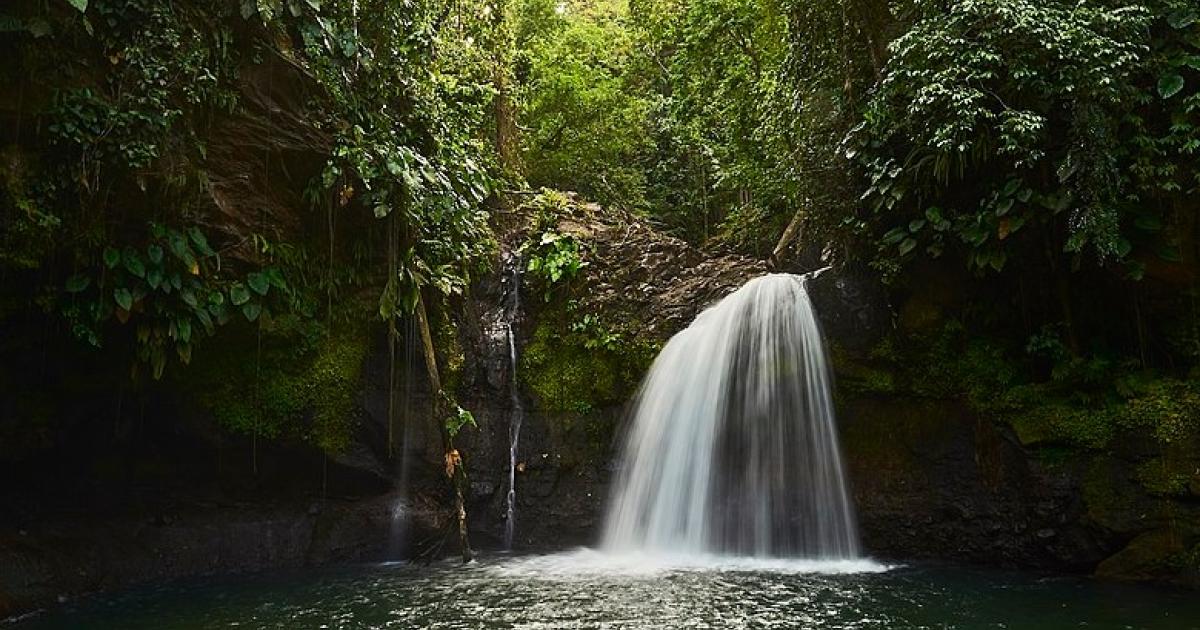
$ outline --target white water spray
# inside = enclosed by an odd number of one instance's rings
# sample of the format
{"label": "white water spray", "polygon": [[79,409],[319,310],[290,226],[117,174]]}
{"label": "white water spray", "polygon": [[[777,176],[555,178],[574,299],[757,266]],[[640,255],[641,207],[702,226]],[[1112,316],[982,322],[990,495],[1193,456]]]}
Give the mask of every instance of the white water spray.
{"label": "white water spray", "polygon": [[515,531],[516,493],[515,483],[517,464],[517,455],[521,426],[524,414],[524,410],[520,395],[517,374],[518,358],[514,327],[520,312],[520,281],[521,259],[514,255],[511,261],[511,272],[505,311],[505,328],[509,353],[509,393],[511,406],[509,428],[510,458],[510,467],[508,473],[508,490],[506,498],[505,548],[511,550]]}
{"label": "white water spray", "polygon": [[802,276],[771,274],[753,280],[701,314],[691,326],[671,339],[654,362],[639,393],[604,534],[604,548],[611,553],[644,553],[678,555],[737,555],[798,557],[828,560],[858,558],[860,549],[837,439],[828,367],[817,320]]}

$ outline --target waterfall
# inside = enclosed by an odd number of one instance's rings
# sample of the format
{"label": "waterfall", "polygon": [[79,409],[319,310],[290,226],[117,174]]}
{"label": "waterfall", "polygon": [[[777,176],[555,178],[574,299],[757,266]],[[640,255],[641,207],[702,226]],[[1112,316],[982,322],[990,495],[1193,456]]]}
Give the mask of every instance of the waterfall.
{"label": "waterfall", "polygon": [[514,326],[519,316],[520,308],[520,284],[521,262],[520,257],[514,254],[509,261],[510,270],[504,316],[504,324],[508,346],[509,368],[508,378],[510,403],[509,436],[509,453],[508,490],[506,498],[505,548],[511,550],[515,531],[516,495],[515,481],[516,477],[518,445],[524,410],[520,395],[517,374],[518,357]]}
{"label": "waterfall", "polygon": [[829,372],[818,323],[802,276],[773,273],[753,280],[698,316],[691,326],[673,337],[655,360],[638,394],[604,533],[604,546],[607,551],[691,555],[712,554],[847,559],[859,556],[856,526],[838,445]]}
{"label": "waterfall", "polygon": [[388,543],[385,552],[385,560],[395,561],[403,559],[408,550],[407,543],[410,515],[409,480],[413,456],[409,453],[414,449],[413,440],[413,424],[410,412],[413,395],[412,376],[414,362],[417,332],[415,318],[407,318],[403,340],[401,403],[399,407],[403,429],[398,460],[399,472],[397,486],[391,510]]}

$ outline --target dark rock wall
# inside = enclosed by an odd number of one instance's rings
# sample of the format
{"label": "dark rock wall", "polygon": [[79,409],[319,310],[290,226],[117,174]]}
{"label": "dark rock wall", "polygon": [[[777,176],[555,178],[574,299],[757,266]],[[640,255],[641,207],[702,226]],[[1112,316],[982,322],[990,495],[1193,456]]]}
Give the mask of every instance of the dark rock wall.
{"label": "dark rock wall", "polygon": [[[1059,461],[1021,441],[1011,427],[980,416],[961,399],[919,396],[901,391],[871,392],[852,385],[836,388],[842,444],[854,491],[864,546],[874,556],[900,560],[954,561],[1103,575],[1107,577],[1191,582],[1196,580],[1177,559],[1197,542],[1197,502],[1185,498],[1167,505],[1134,482],[1136,458],[1076,456]],[[706,255],[639,225],[584,216],[560,222],[560,228],[596,244],[582,294],[591,311],[615,316],[662,340],[685,326],[703,308],[767,269],[757,262],[726,255]],[[617,467],[623,405],[582,413],[542,410],[529,398],[518,460],[526,464],[518,476],[518,545],[528,548],[547,548],[598,541],[611,473]],[[835,382],[859,380],[872,348],[885,337],[928,328],[945,306],[945,282],[930,282],[930,290],[907,295],[895,307],[869,271],[841,268],[818,273],[809,284],[835,364]],[[471,401],[482,411],[478,447],[470,449],[469,461],[478,492],[472,517],[480,544],[500,540],[507,483],[507,426],[510,414],[502,389]],[[538,324],[538,307],[535,299],[521,328],[527,332]]]}

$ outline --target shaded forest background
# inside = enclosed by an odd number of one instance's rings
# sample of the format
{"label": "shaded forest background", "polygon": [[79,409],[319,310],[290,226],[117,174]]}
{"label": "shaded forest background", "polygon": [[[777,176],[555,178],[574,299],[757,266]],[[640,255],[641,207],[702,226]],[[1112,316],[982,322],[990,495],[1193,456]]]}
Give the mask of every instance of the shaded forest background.
{"label": "shaded forest background", "polygon": [[[173,419],[145,416],[165,396],[204,409],[231,443],[252,445],[236,474],[257,476],[260,441],[337,455],[348,447],[356,416],[352,394],[374,334],[392,339],[416,317],[443,370],[445,399],[434,414],[449,438],[472,422],[455,404],[454,311],[495,259],[501,222],[540,188],[572,190],[610,210],[635,214],[707,250],[744,253],[795,271],[833,264],[866,272],[888,287],[898,332],[872,352],[877,366],[924,368],[921,378],[897,380],[868,367],[857,385],[884,394],[908,387],[958,397],[1048,449],[1100,453],[1132,432],[1158,453],[1139,474],[1149,491],[1166,496],[1190,493],[1200,411],[1197,187],[1200,174],[1200,10],[1194,1],[854,1],[746,0],[557,2],[552,0],[20,0],[0,9],[0,224],[0,460],[13,471],[63,452],[134,449],[148,424],[169,433]],[[527,246],[532,283],[546,290],[587,264],[587,245],[549,233]],[[555,195],[542,194],[529,212],[553,211]]]}

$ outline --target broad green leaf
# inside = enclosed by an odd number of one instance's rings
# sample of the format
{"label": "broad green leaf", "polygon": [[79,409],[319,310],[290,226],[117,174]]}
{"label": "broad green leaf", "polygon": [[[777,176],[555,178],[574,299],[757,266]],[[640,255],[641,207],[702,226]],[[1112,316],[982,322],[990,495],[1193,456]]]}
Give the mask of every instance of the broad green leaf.
{"label": "broad green leaf", "polygon": [[181,235],[177,233],[171,233],[168,238],[168,247],[173,255],[178,259],[183,262],[186,267],[190,269],[196,265],[196,260],[185,238]]}
{"label": "broad green leaf", "polygon": [[907,234],[903,227],[898,227],[891,230],[882,237],[882,243],[889,246],[896,244],[907,238]]}
{"label": "broad green leaf", "polygon": [[86,289],[90,285],[91,279],[89,276],[81,274],[76,274],[67,279],[66,284],[66,290],[71,293],[78,293]]}
{"label": "broad green leaf", "polygon": [[247,303],[250,299],[250,294],[246,287],[240,282],[234,282],[230,287],[229,292],[231,301],[234,306],[240,306]]}
{"label": "broad green leaf", "polygon": [[113,269],[120,263],[121,257],[120,253],[116,248],[110,247],[106,247],[103,253],[103,258],[104,262],[108,268]]}
{"label": "broad green leaf", "polygon": [[247,275],[247,282],[252,290],[262,296],[266,295],[270,286],[268,278],[265,274],[258,272],[253,272]]}
{"label": "broad green leaf", "polygon": [[144,264],[136,251],[131,248],[127,248],[124,253],[123,258],[124,267],[129,273],[139,278],[144,278],[146,270]]}
{"label": "broad green leaf", "polygon": [[89,0],[67,0],[70,5],[80,12],[85,12],[89,4]]}
{"label": "broad green leaf", "polygon": [[915,239],[910,238],[906,238],[899,246],[899,254],[903,256],[909,253],[916,247],[917,243]]}
{"label": "broad green leaf", "polygon": [[211,316],[205,309],[197,309],[194,313],[203,326],[207,334],[212,335],[215,330]]}
{"label": "broad green leaf", "polygon": [[1185,29],[1197,21],[1199,16],[1195,10],[1187,9],[1172,12],[1168,15],[1167,20],[1168,24],[1173,28],[1179,30]]}
{"label": "broad green leaf", "polygon": [[150,262],[156,265],[161,263],[163,258],[163,251],[160,245],[152,244],[147,247],[147,257]]}
{"label": "broad green leaf", "polygon": [[127,311],[132,310],[133,300],[131,292],[126,288],[116,288],[113,294],[114,300],[118,306]]}
{"label": "broad green leaf", "polygon": [[278,289],[283,290],[287,288],[287,285],[284,277],[281,271],[275,267],[269,267],[264,272],[271,286],[273,286]]}
{"label": "broad green leaf", "polygon": [[197,227],[191,227],[188,231],[188,235],[198,251],[205,256],[210,256],[215,253],[211,248],[202,232]]}
{"label": "broad green leaf", "polygon": [[988,262],[992,269],[998,272],[1001,271],[1005,264],[1007,256],[1003,250],[994,250],[989,257]]}
{"label": "broad green leaf", "polygon": [[1165,99],[1169,98],[1180,92],[1184,86],[1185,82],[1183,77],[1177,74],[1168,74],[1159,79],[1157,87],[1160,96]]}
{"label": "broad green leaf", "polygon": [[261,312],[261,306],[255,302],[250,302],[242,305],[242,312],[244,316],[248,321],[253,322],[258,319]]}
{"label": "broad green leaf", "polygon": [[153,289],[158,289],[163,281],[163,274],[161,269],[157,268],[152,268],[147,271],[146,278],[147,284]]}

